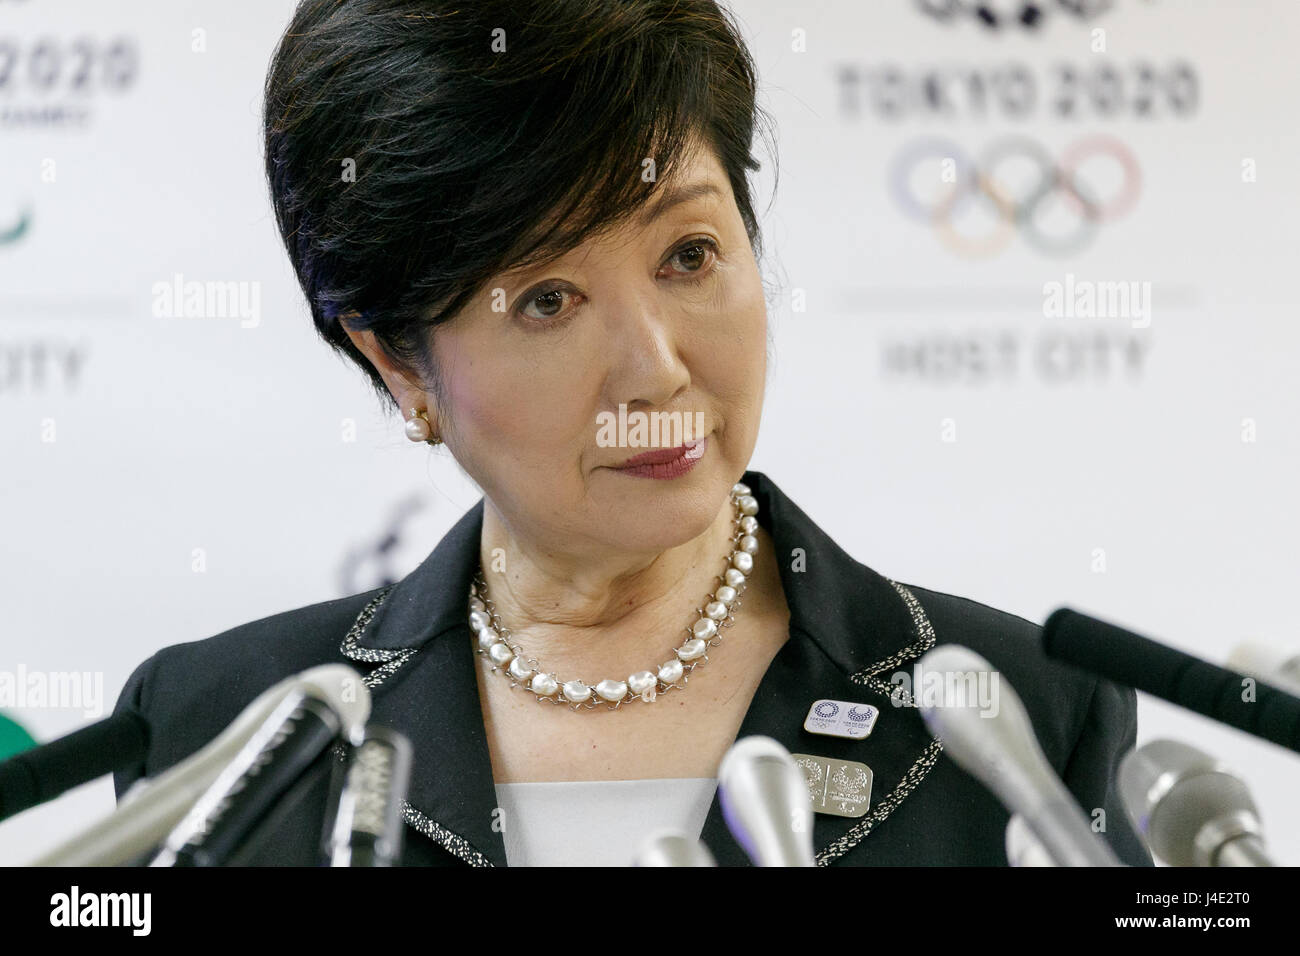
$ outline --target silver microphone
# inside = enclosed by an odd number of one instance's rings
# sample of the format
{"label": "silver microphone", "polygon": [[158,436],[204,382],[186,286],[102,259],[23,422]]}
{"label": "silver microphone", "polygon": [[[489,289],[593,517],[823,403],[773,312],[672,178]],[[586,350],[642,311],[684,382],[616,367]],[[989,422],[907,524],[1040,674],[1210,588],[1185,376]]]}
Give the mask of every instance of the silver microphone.
{"label": "silver microphone", "polygon": [[664,830],[652,834],[645,839],[636,855],[633,865],[639,867],[716,867],[717,863],[703,842],[676,831]]}
{"label": "silver microphone", "polygon": [[404,829],[402,807],[408,792],[412,768],[413,750],[409,739],[398,731],[372,724],[366,726],[364,739],[353,744],[345,764],[336,767],[326,821],[324,855],[333,867],[371,867],[400,865]]}
{"label": "silver microphone", "polygon": [[[916,664],[914,695],[929,731],[943,742],[945,751],[963,769],[981,781],[1012,813],[1019,813],[1058,866],[1122,866],[1110,847],[1092,831],[1085,815],[1044,756],[1020,698],[988,661],[966,647],[947,643],[928,652]],[[993,688],[991,703],[966,699],[980,695],[959,693],[957,689],[969,687],[973,684]],[[940,675],[943,694],[933,695],[925,674]]]}
{"label": "silver microphone", "polygon": [[1055,862],[1020,814],[1014,812],[1009,819],[1005,834],[1005,845],[1008,864],[1013,867],[1051,867],[1056,866]]}
{"label": "silver microphone", "polygon": [[1246,784],[1223,764],[1193,746],[1174,740],[1162,739],[1149,742],[1126,755],[1120,765],[1119,780],[1122,799],[1136,829],[1143,835],[1152,851],[1170,866],[1274,866],[1265,851],[1259,816]]}
{"label": "silver microphone", "polygon": [[754,735],[738,740],[723,758],[718,773],[720,798],[726,821],[732,834],[757,866],[816,866],[812,841],[812,807],[805,778],[788,751],[771,737]]}

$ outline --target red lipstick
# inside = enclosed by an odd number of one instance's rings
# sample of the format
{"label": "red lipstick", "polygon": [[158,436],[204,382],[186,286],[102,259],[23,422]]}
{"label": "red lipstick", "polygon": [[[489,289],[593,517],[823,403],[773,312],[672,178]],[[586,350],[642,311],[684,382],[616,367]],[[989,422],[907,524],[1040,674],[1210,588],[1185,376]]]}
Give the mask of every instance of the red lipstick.
{"label": "red lipstick", "polygon": [[676,478],[689,472],[703,456],[707,448],[707,437],[688,442],[682,446],[670,449],[657,449],[634,456],[612,470],[632,476],[660,479]]}

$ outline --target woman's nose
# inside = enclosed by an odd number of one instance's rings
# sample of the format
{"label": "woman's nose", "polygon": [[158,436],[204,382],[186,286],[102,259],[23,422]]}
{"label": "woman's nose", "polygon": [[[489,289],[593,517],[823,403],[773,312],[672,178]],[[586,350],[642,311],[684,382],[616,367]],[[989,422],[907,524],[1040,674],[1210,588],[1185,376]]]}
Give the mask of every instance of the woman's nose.
{"label": "woman's nose", "polygon": [[665,405],[691,381],[689,371],[680,353],[677,332],[672,321],[651,295],[626,297],[615,318],[608,323],[612,361],[609,380],[613,393],[610,397],[615,404],[642,401],[653,406]]}

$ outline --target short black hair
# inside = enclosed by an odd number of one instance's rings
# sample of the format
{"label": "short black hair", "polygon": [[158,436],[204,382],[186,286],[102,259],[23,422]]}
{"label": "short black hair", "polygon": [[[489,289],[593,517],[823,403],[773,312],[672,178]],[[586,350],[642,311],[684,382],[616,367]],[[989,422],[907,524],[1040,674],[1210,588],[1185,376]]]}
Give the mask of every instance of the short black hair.
{"label": "short black hair", "polygon": [[[263,118],[266,171],[277,223],[320,335],[365,371],[383,402],[395,404],[378,373],[352,343],[339,321],[356,330],[370,329],[385,352],[435,391],[440,387],[429,347],[430,329],[451,318],[493,277],[516,267],[545,264],[565,254],[599,231],[627,220],[672,173],[694,135],[711,148],[724,168],[755,255],[761,255],[761,241],[746,173],[761,168],[750,149],[756,132],[770,130],[770,120],[756,102],[756,70],[734,19],[712,0],[302,0],[280,40],[267,73]],[[643,158],[654,159],[655,181],[642,181]]]}

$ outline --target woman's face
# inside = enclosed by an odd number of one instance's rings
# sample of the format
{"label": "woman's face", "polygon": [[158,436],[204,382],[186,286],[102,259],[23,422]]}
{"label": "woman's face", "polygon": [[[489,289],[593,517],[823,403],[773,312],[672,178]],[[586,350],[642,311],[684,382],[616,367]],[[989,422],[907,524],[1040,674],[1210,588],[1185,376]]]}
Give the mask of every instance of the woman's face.
{"label": "woman's face", "polygon": [[[759,272],[726,173],[707,147],[657,190],[642,211],[647,214],[676,189],[691,192],[681,203],[664,204],[655,217],[591,239],[555,263],[496,280],[434,335],[436,361],[442,373],[442,405],[426,394],[431,419],[461,466],[479,484],[510,530],[547,549],[570,553],[601,551],[662,551],[703,533],[718,516],[729,489],[747,467],[756,441],[766,376],[767,310]],[[630,457],[683,443],[650,429],[640,445],[629,427],[620,446],[615,426],[621,404],[630,425],[639,414],[679,412],[682,424],[702,425],[703,453],[686,472],[670,478],[647,477],[619,469]]]}

